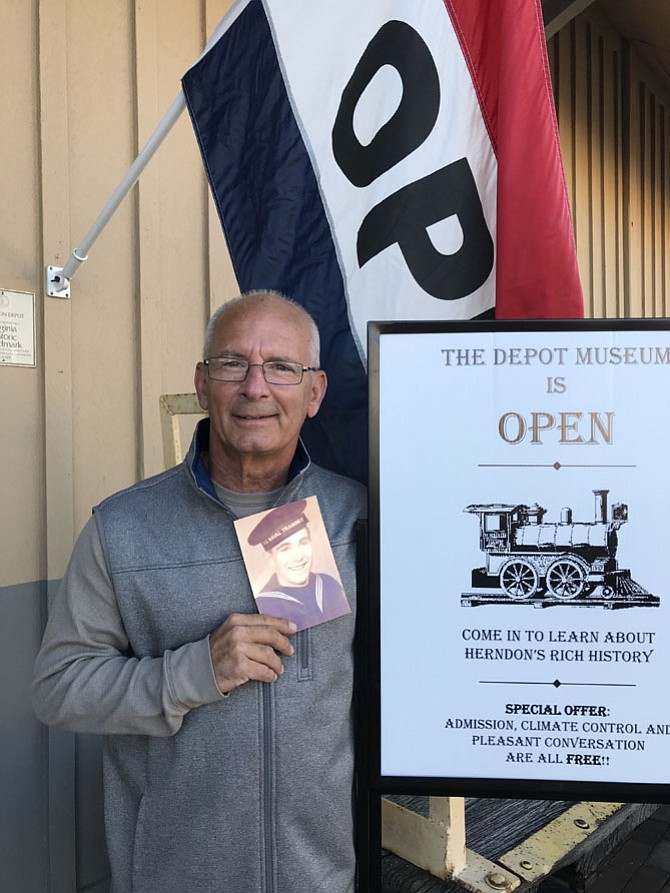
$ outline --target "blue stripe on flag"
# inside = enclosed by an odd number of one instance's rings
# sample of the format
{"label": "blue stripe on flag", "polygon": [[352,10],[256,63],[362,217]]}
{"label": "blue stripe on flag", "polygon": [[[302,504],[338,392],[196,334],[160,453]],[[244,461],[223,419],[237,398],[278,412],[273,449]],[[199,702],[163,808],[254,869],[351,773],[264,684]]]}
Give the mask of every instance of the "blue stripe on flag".
{"label": "blue stripe on flag", "polygon": [[314,316],[322,336],[321,362],[329,377],[328,393],[317,417],[307,421],[302,435],[316,463],[364,481],[367,474],[367,380],[350,327],[343,280],[312,164],[294,115],[280,69],[270,27],[260,0],[252,0],[214,46],[183,78],[184,91],[241,291],[269,288],[281,291],[303,305]]}

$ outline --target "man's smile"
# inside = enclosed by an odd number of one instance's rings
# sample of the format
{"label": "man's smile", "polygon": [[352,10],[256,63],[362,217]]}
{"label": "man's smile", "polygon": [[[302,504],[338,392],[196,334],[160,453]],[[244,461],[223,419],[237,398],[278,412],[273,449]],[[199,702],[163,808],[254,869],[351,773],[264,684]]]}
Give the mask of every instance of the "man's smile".
{"label": "man's smile", "polygon": [[296,571],[300,571],[308,567],[310,563],[310,559],[306,559],[298,562],[294,562],[289,565],[289,570]]}
{"label": "man's smile", "polygon": [[240,413],[234,413],[232,414],[234,418],[242,421],[263,421],[277,417],[276,411],[271,413],[260,414]]}

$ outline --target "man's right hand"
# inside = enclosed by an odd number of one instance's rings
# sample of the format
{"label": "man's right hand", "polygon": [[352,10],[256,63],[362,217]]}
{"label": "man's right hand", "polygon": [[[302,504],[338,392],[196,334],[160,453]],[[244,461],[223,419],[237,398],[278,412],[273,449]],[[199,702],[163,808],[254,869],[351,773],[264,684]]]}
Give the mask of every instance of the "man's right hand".
{"label": "man's right hand", "polygon": [[292,622],[262,614],[230,614],[224,623],[211,633],[209,643],[212,662],[219,690],[225,694],[248,681],[274,682],[284,671],[280,655],[291,656],[295,650],[287,637],[296,631],[296,626]]}

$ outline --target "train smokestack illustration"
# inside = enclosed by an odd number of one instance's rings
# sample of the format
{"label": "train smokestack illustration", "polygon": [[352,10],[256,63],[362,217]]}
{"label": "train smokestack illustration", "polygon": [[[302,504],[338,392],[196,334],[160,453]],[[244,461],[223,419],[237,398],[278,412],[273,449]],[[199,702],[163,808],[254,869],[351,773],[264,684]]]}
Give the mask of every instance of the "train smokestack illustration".
{"label": "train smokestack illustration", "polygon": [[595,522],[607,523],[607,498],[610,491],[606,489],[597,489],[592,491],[595,497]]}
{"label": "train smokestack illustration", "polygon": [[560,509],[560,522],[544,522],[546,509],[536,503],[496,503],[467,505],[463,512],[479,515],[480,533],[479,545],[486,558],[486,565],[472,570],[472,591],[462,593],[462,604],[468,606],[527,602],[542,607],[564,603],[586,606],[600,605],[609,608],[660,605],[659,597],[651,594],[632,578],[630,570],[617,567],[618,530],[628,522],[628,505],[616,502],[608,513],[609,489],[593,489],[595,500],[595,521],[574,521],[571,506]]}

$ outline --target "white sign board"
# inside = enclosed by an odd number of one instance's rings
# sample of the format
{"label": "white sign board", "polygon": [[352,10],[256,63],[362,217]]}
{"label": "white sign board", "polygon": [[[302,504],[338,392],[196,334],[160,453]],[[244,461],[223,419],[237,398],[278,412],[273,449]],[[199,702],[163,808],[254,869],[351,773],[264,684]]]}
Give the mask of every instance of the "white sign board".
{"label": "white sign board", "polygon": [[428,791],[438,779],[461,780],[496,780],[547,795],[547,781],[569,791],[571,785],[670,785],[670,715],[663,687],[670,676],[670,595],[667,536],[670,507],[669,443],[670,327],[667,322],[633,323],[602,323],[380,323],[371,325],[372,435],[372,542],[378,542],[380,733],[379,774],[388,779],[422,779]]}
{"label": "white sign board", "polygon": [[34,294],[0,289],[0,364],[4,365],[25,366],[35,366],[35,329]]}

